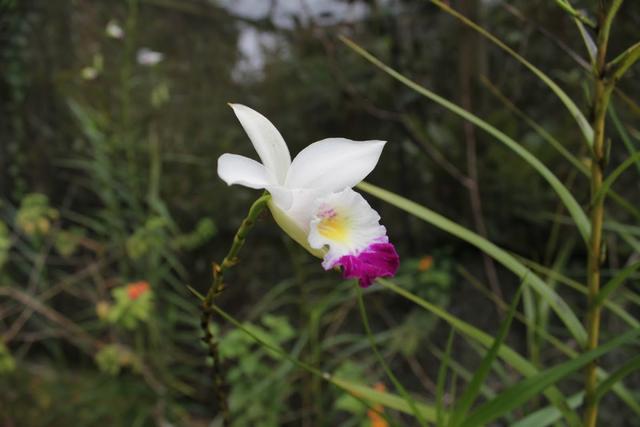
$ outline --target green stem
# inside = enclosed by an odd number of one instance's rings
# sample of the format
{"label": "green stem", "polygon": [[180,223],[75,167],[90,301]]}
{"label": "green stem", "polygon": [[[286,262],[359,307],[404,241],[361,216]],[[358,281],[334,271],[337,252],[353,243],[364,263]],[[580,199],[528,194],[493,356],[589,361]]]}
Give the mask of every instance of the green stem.
{"label": "green stem", "polygon": [[231,247],[221,264],[213,263],[213,281],[201,305],[201,328],[203,332],[203,340],[207,346],[213,362],[213,377],[217,400],[223,419],[223,425],[227,427],[231,426],[231,416],[228,404],[227,387],[222,370],[218,344],[209,327],[214,313],[214,300],[224,289],[224,272],[237,263],[237,256],[245,241],[247,234],[253,227],[258,216],[266,207],[271,196],[266,193],[255,201],[251,207],[247,216],[243,221],[236,233]]}
{"label": "green stem", "polygon": [[555,2],[559,7],[565,11],[570,15],[584,24],[592,28],[596,28],[596,23],[588,17],[573,8],[571,4],[565,0],[555,0]]}
{"label": "green stem", "polygon": [[364,327],[371,347],[376,357],[383,368],[386,374],[394,385],[395,388],[399,390],[405,400],[409,405],[414,415],[418,420],[421,426],[425,427],[429,425],[421,413],[418,409],[414,400],[394,374],[378,350],[375,338],[371,331],[363,299],[362,290],[359,286],[356,287],[359,309]]}
{"label": "green stem", "polygon": [[[594,138],[592,148],[591,171],[591,195],[593,204],[590,218],[591,226],[587,272],[588,301],[587,308],[587,341],[586,352],[593,350],[598,347],[600,328],[601,304],[595,304],[599,293],[601,274],[600,269],[602,261],[602,233],[604,221],[604,199],[598,196],[603,186],[604,169],[606,162],[605,129],[606,116],[609,102],[615,81],[610,79],[607,73],[606,55],[612,21],[624,0],[614,0],[609,9],[605,10],[601,2],[600,19],[600,26],[597,41],[597,53],[593,71],[595,80],[594,97],[593,122]],[[597,380],[597,360],[593,359],[586,368],[585,377],[585,399],[584,423],[585,427],[595,427],[597,422],[598,408],[598,402],[596,398]]]}

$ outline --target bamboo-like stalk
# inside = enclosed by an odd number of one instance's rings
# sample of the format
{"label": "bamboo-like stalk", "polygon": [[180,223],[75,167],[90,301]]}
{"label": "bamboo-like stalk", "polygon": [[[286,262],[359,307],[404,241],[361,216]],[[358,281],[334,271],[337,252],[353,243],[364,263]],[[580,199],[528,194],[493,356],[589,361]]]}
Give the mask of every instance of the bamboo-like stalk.
{"label": "bamboo-like stalk", "polygon": [[213,281],[201,304],[201,328],[203,332],[203,340],[207,346],[213,361],[213,377],[219,409],[223,418],[223,426],[231,427],[231,416],[228,404],[228,396],[225,378],[222,370],[218,342],[211,332],[209,326],[214,313],[214,300],[224,289],[224,272],[238,262],[237,256],[245,241],[246,236],[253,226],[260,213],[266,208],[271,196],[266,193],[253,203],[246,218],[242,222],[236,233],[231,247],[221,264],[213,263]]}
{"label": "bamboo-like stalk", "polygon": [[[603,2],[600,3],[599,20],[599,28],[597,42],[597,51],[593,69],[594,79],[593,122],[594,137],[591,155],[591,194],[592,208],[590,217],[591,229],[587,270],[588,299],[586,327],[588,336],[585,351],[593,350],[598,346],[600,327],[601,305],[595,304],[600,288],[602,253],[602,232],[604,220],[604,201],[602,197],[595,197],[600,193],[603,183],[604,169],[606,164],[605,130],[607,109],[615,81],[610,79],[607,72],[606,56],[611,25],[614,17],[621,5],[623,0],[614,0],[610,7],[606,9]],[[584,416],[584,427],[595,427],[597,422],[598,408],[598,402],[596,398],[597,378],[597,361],[593,360],[587,367],[585,374],[585,392],[586,400]]]}

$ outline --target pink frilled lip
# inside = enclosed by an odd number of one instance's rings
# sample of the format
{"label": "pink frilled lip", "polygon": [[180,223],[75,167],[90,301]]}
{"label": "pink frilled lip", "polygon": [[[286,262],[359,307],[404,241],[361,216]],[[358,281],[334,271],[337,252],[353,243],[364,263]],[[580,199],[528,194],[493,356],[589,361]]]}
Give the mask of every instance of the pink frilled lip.
{"label": "pink frilled lip", "polygon": [[360,287],[369,287],[377,277],[393,277],[397,271],[399,266],[399,257],[392,243],[384,242],[371,244],[365,249],[354,255],[346,255],[341,257],[331,265],[331,267],[340,266],[343,268],[343,278],[358,278]]}

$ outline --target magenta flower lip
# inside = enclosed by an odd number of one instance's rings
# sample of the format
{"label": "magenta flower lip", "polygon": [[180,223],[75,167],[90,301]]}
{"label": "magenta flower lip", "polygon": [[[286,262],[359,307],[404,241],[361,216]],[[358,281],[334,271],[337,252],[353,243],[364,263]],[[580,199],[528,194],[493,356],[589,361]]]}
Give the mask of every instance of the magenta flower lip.
{"label": "magenta flower lip", "polygon": [[334,266],[341,266],[343,269],[343,278],[357,278],[361,287],[365,288],[371,285],[376,278],[381,277],[393,277],[397,271],[399,266],[399,256],[392,243],[385,242],[383,243],[374,243],[356,255],[345,255],[338,259]]}

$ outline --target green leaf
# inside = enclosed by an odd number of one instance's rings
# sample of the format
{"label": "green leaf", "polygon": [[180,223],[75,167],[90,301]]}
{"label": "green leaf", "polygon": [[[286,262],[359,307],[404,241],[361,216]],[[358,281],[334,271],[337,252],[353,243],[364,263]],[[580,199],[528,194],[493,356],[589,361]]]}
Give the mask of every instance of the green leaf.
{"label": "green leaf", "polygon": [[502,323],[497,336],[493,342],[464,392],[455,407],[448,426],[456,427],[460,424],[467,414],[480,392],[481,387],[489,373],[492,365],[498,356],[498,351],[507,336],[522,291],[525,287],[521,285],[510,306],[507,316]]}
{"label": "green leaf", "polygon": [[[450,314],[445,310],[409,292],[386,279],[378,279],[377,283],[399,295],[413,302],[431,312],[448,323],[457,330],[466,336],[487,348],[493,346],[494,338],[477,328]],[[533,377],[539,373],[535,366],[518,353],[503,343],[498,350],[498,356],[507,363],[523,375],[527,377]],[[547,398],[556,406],[573,425],[579,425],[579,420],[576,414],[569,409],[561,392],[556,387],[550,387],[543,392]]]}
{"label": "green leaf", "polygon": [[589,176],[590,172],[586,165],[582,162],[572,153],[564,147],[561,142],[556,139],[552,134],[526,114],[520,109],[499,90],[489,79],[481,75],[480,80],[490,91],[494,95],[511,111],[518,117],[520,118],[542,138],[547,142],[561,155],[571,163],[585,176]]}
{"label": "green leaf", "polygon": [[598,28],[597,27],[597,23],[580,12],[573,8],[570,2],[566,0],[555,0],[555,3],[561,8],[568,13],[578,21],[594,29]]}
{"label": "green leaf", "polygon": [[[545,274],[558,281],[558,282],[586,295],[588,291],[586,287],[554,270],[539,265],[529,260],[524,260],[529,266]],[[613,386],[613,390],[623,402],[637,414],[640,415],[640,405],[632,393],[622,383],[618,383]],[[633,328],[640,328],[640,323],[620,306],[610,301],[604,300],[604,307],[620,318],[628,325]],[[569,346],[564,344],[554,337],[548,334],[543,327],[538,326],[537,331],[542,337],[563,353],[569,357],[575,357],[579,354]],[[597,371],[598,378],[603,381],[610,375],[600,367]],[[465,269],[460,269],[461,273],[465,276]],[[521,317],[519,314],[515,316]]]}
{"label": "green leaf", "polygon": [[[609,115],[612,120],[615,127],[630,155],[634,155],[638,152],[626,129],[620,120],[618,116],[613,102],[611,102],[609,106],[608,111]],[[636,162],[636,166],[640,174],[640,162]]]}
{"label": "green leaf", "polygon": [[629,167],[632,165],[637,164],[640,159],[640,153],[637,152],[629,157],[614,170],[606,179],[603,183],[599,191],[594,195],[592,199],[594,203],[600,199],[605,197],[610,188],[618,177]]}
{"label": "green leaf", "polygon": [[598,386],[595,392],[595,399],[598,400],[600,399],[607,393],[619,382],[626,376],[632,373],[640,368],[640,354],[627,362],[621,367],[615,371],[607,378],[602,382]]}
{"label": "green leaf", "polygon": [[476,31],[506,52],[532,72],[555,93],[576,121],[581,130],[588,145],[592,146],[594,133],[589,122],[578,107],[568,95],[547,75],[496,37],[477,24],[470,20],[439,0],[430,0],[445,12],[456,18],[469,27]]}
{"label": "green leaf", "polygon": [[475,246],[481,250],[521,278],[526,280],[526,284],[530,286],[545,300],[563,322],[574,338],[581,344],[586,341],[586,331],[574,313],[564,300],[539,277],[506,251],[484,238],[466,228],[459,225],[439,214],[398,195],[365,182],[361,182],[358,186],[362,190],[407,212]]}
{"label": "green leaf", "polygon": [[551,186],[558,195],[572,217],[584,241],[588,243],[590,234],[590,224],[586,215],[571,193],[551,171],[538,159],[509,136],[483,120],[450,101],[436,94],[404,76],[395,70],[387,66],[368,52],[347,38],[341,36],[340,39],[350,48],[376,66],[391,76],[412,89],[467,120],[496,138],[517,154],[538,172]]}
{"label": "green leaf", "polygon": [[386,374],[393,384],[395,388],[399,390],[401,394],[411,409],[413,414],[422,426],[427,426],[427,422],[418,409],[414,400],[402,384],[393,373],[391,369],[388,365],[379,351],[370,327],[364,303],[362,290],[358,285],[354,288],[356,289],[358,305],[364,327],[370,343],[370,346]]}
{"label": "green leaf", "polygon": [[[350,392],[353,395],[357,397],[373,404],[380,404],[387,408],[394,409],[407,414],[413,414],[411,407],[405,399],[399,396],[386,392],[376,390],[372,388],[348,381],[343,379],[333,377],[329,380],[339,387]],[[432,422],[436,421],[436,410],[430,405],[418,402],[415,402],[417,408],[420,413],[427,421]]]}
{"label": "green leaf", "polygon": [[[552,406],[547,406],[547,407],[540,409],[520,420],[514,423],[511,427],[546,427],[555,423],[561,418],[561,414],[559,410]],[[582,405],[584,397],[584,392],[580,392],[568,398],[567,403],[572,409],[576,409]]]}
{"label": "green leaf", "polygon": [[443,357],[441,359],[441,363],[438,371],[436,391],[436,419],[437,417],[436,425],[439,427],[445,425],[445,414],[443,401],[446,383],[447,371],[451,358],[451,354],[455,332],[455,328],[451,328],[446,347]]}
{"label": "green leaf", "polygon": [[627,278],[628,278],[640,268],[640,261],[633,264],[620,271],[602,287],[596,298],[593,302],[594,306],[598,306],[614,291],[621,285],[624,283]]}
{"label": "green leaf", "polygon": [[534,376],[524,380],[502,392],[493,400],[484,404],[470,415],[461,426],[466,427],[475,427],[486,424],[519,407],[548,387],[556,383],[565,377],[581,369],[588,363],[622,345],[631,341],[640,334],[640,329],[631,330],[596,348],[580,355],[575,358],[546,370]]}

